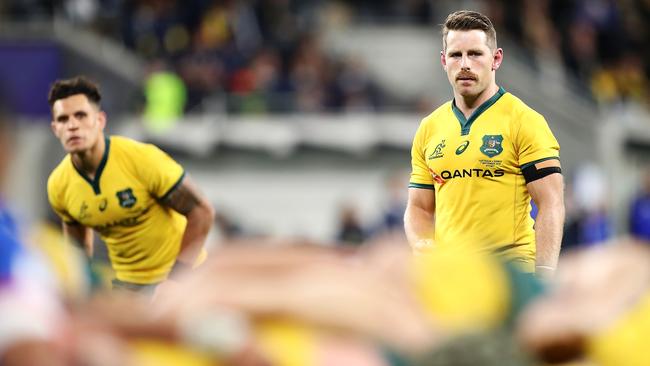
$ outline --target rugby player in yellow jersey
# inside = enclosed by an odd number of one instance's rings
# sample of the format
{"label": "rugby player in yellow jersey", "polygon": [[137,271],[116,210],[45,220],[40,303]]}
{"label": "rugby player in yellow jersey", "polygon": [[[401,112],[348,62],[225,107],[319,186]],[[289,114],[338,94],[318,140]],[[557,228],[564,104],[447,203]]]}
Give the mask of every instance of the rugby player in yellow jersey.
{"label": "rugby player in yellow jersey", "polygon": [[52,115],[51,127],[67,154],[48,179],[48,198],[53,209],[62,219],[64,233],[75,239],[84,246],[88,255],[92,256],[93,230],[97,231],[106,244],[115,275],[114,286],[133,290],[150,289],[167,278],[170,273],[181,272],[199,263],[205,255],[203,246],[212,223],[214,214],[212,207],[180,165],[157,147],[122,137],[104,135],[107,118],[100,106],[101,96],[97,85],[82,77],[56,81],[51,88],[48,97]]}
{"label": "rugby player in yellow jersey", "polygon": [[[479,12],[459,11],[449,15],[443,27],[443,47],[440,60],[452,87],[454,99],[444,104],[422,120],[414,138],[412,149],[412,167],[407,208],[405,214],[405,229],[410,245],[416,250],[444,247],[494,252],[521,265],[523,270],[547,277],[553,273],[558,261],[564,217],[563,186],[559,157],[559,146],[543,117],[514,96],[496,84],[495,75],[503,60],[503,50],[497,47],[496,32],[490,20]],[[530,216],[530,202],[531,196],[539,209],[535,223]]]}

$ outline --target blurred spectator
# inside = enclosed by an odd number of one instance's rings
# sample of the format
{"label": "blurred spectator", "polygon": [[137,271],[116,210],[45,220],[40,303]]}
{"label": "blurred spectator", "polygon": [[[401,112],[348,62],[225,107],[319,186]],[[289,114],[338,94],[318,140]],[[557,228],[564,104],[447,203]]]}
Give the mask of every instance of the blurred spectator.
{"label": "blurred spectator", "polygon": [[357,210],[352,206],[346,204],[340,209],[339,223],[339,227],[336,241],[344,245],[360,245],[366,240],[366,233],[361,224]]}
{"label": "blurred spectator", "polygon": [[600,209],[587,213],[580,223],[579,238],[579,243],[589,245],[602,243],[613,237],[613,232],[612,223],[607,211],[602,206]]}
{"label": "blurred spectator", "polygon": [[641,182],[641,186],[638,194],[632,201],[629,221],[630,225],[630,232],[632,236],[640,240],[650,243],[650,168],[646,170],[646,171]]}
{"label": "blurred spectator", "polygon": [[344,61],[342,65],[336,81],[336,87],[340,92],[342,97],[343,109],[346,111],[377,111],[382,102],[381,97],[381,92],[369,73],[365,64],[359,57],[351,57]]}
{"label": "blurred spectator", "polygon": [[223,208],[219,209],[221,210],[216,210],[215,217],[215,223],[214,227],[218,230],[222,241],[228,242],[238,238],[244,234],[242,229],[238,223],[234,221],[231,217],[223,212]]}
{"label": "blurred spectator", "polygon": [[594,96],[598,101],[608,104],[613,104],[621,102],[630,102],[643,103],[647,100],[648,86],[647,81],[644,75],[643,66],[639,56],[630,52],[626,52],[617,62],[603,67],[594,72],[591,81],[591,88]]}
{"label": "blurred spectator", "polygon": [[145,90],[146,104],[144,112],[144,121],[149,130],[153,132],[161,132],[169,129],[182,117],[187,99],[185,86],[182,80],[173,72],[166,68],[163,61],[158,61],[151,64],[149,73],[145,81]]}
{"label": "blurred spectator", "polygon": [[19,20],[28,20],[49,19],[54,15],[55,9],[58,4],[56,2],[45,0],[5,0],[0,3],[0,10],[9,15],[14,21]]}
{"label": "blurred spectator", "polygon": [[382,214],[379,221],[373,229],[372,237],[379,236],[397,242],[403,242],[405,238],[403,219],[407,200],[405,187],[408,183],[408,173],[402,172],[394,172],[386,179],[385,186],[386,191],[384,195],[386,201],[383,206]]}
{"label": "blurred spectator", "polygon": [[575,197],[578,208],[580,210],[578,228],[578,243],[583,244],[592,244],[601,243],[611,238],[613,234],[613,225],[609,213],[607,197],[608,197],[608,188],[606,179],[602,170],[599,166],[592,164],[585,164],[578,169],[575,180]]}
{"label": "blurred spectator", "polygon": [[574,249],[580,245],[580,224],[582,220],[582,213],[576,202],[573,184],[567,183],[565,189],[565,208],[566,216],[561,249],[561,254],[563,254],[570,250]]}
{"label": "blurred spectator", "polygon": [[74,22],[81,24],[87,25],[91,23],[95,20],[98,15],[99,10],[100,6],[98,0],[66,0],[63,4],[64,11],[67,17]]}

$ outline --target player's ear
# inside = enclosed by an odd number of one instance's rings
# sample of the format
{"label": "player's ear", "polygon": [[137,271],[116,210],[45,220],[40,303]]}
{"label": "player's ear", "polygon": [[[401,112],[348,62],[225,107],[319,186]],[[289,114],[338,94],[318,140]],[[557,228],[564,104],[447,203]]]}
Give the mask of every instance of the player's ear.
{"label": "player's ear", "polygon": [[103,111],[99,111],[98,114],[98,122],[100,126],[101,129],[104,130],[106,125],[107,117],[105,112]]}
{"label": "player's ear", "polygon": [[440,52],[440,59],[442,67],[446,70],[446,59],[444,51],[445,50],[441,51]]}
{"label": "player's ear", "polygon": [[56,126],[56,122],[53,120],[51,120],[50,126],[53,133],[57,138],[59,137],[57,131]]}
{"label": "player's ear", "polygon": [[492,65],[492,71],[496,71],[500,66],[503,60],[503,49],[501,48],[497,48],[494,53]]}

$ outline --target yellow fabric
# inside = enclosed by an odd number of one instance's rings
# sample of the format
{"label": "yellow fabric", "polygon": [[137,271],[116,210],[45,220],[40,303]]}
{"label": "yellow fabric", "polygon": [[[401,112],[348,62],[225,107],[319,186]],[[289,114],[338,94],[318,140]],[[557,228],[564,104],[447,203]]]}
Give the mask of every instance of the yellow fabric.
{"label": "yellow fabric", "polygon": [[57,285],[64,298],[68,300],[76,300],[84,298],[89,293],[90,287],[90,280],[88,271],[85,260],[85,254],[78,248],[67,241],[62,234],[60,229],[45,223],[40,223],[30,229],[28,242],[36,247],[43,255],[42,257],[55,276]]}
{"label": "yellow fabric", "polygon": [[79,223],[97,231],[106,244],[114,271],[118,280],[139,284],[157,283],[165,279],[178,254],[186,220],[184,216],[159,204],[157,200],[165,195],[180,182],[184,174],[182,167],[166,154],[153,145],[140,143],[123,137],[113,136],[107,145],[105,167],[95,178],[99,192],[95,192],[92,185],[73,166],[70,155],[66,156],[50,176],[48,183],[48,196],[50,204],[58,215],[68,223]]}
{"label": "yellow fabric", "polygon": [[413,257],[412,278],[415,294],[430,316],[433,323],[453,331],[459,332],[489,329],[502,323],[510,311],[511,296],[508,277],[500,263],[495,259],[486,255],[458,250],[447,250],[443,249],[424,253]]}
{"label": "yellow fabric", "polygon": [[130,342],[132,354],[132,365],[137,366],[218,366],[223,364],[205,354],[190,349],[181,345],[152,340],[147,340],[143,339]]}
{"label": "yellow fabric", "polygon": [[304,366],[315,365],[317,356],[317,341],[315,331],[306,325],[291,321],[278,319],[274,320],[270,319],[264,321],[257,325],[255,333],[262,351],[269,359],[273,365],[282,366]]}
{"label": "yellow fabric", "polygon": [[513,95],[505,93],[475,119],[466,135],[462,134],[461,124],[452,108],[452,102],[448,102],[423,119],[415,135],[412,148],[412,170],[409,187],[423,189],[435,189],[436,210],[435,231],[435,243],[436,247],[453,246],[491,252],[513,244],[517,245],[501,254],[508,258],[522,260],[529,263],[525,268],[533,271],[535,255],[535,241],[529,194],[521,170],[525,164],[548,158],[559,158],[559,146],[544,118]]}
{"label": "yellow fabric", "polygon": [[590,358],[600,366],[645,366],[650,365],[650,353],[647,352],[647,345],[650,338],[650,294],[647,294],[630,312],[623,316],[614,324],[591,338],[588,342],[588,354]]}

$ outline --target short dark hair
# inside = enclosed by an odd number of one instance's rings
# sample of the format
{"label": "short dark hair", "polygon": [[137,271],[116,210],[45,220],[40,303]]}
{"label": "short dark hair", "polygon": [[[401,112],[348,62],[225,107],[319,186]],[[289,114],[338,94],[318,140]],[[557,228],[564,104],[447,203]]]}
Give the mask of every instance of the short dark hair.
{"label": "short dark hair", "polygon": [[86,96],[89,101],[99,106],[101,99],[101,95],[99,91],[99,85],[83,76],[78,76],[73,78],[58,80],[53,83],[48,94],[48,102],[51,108],[57,100],[64,99],[73,95],[82,94]]}
{"label": "short dark hair", "polygon": [[488,17],[476,11],[462,10],[449,14],[442,28],[443,49],[446,49],[446,38],[449,31],[454,30],[466,31],[473,30],[480,30],[486,33],[488,46],[494,50],[497,46],[497,42],[496,31],[492,23]]}

